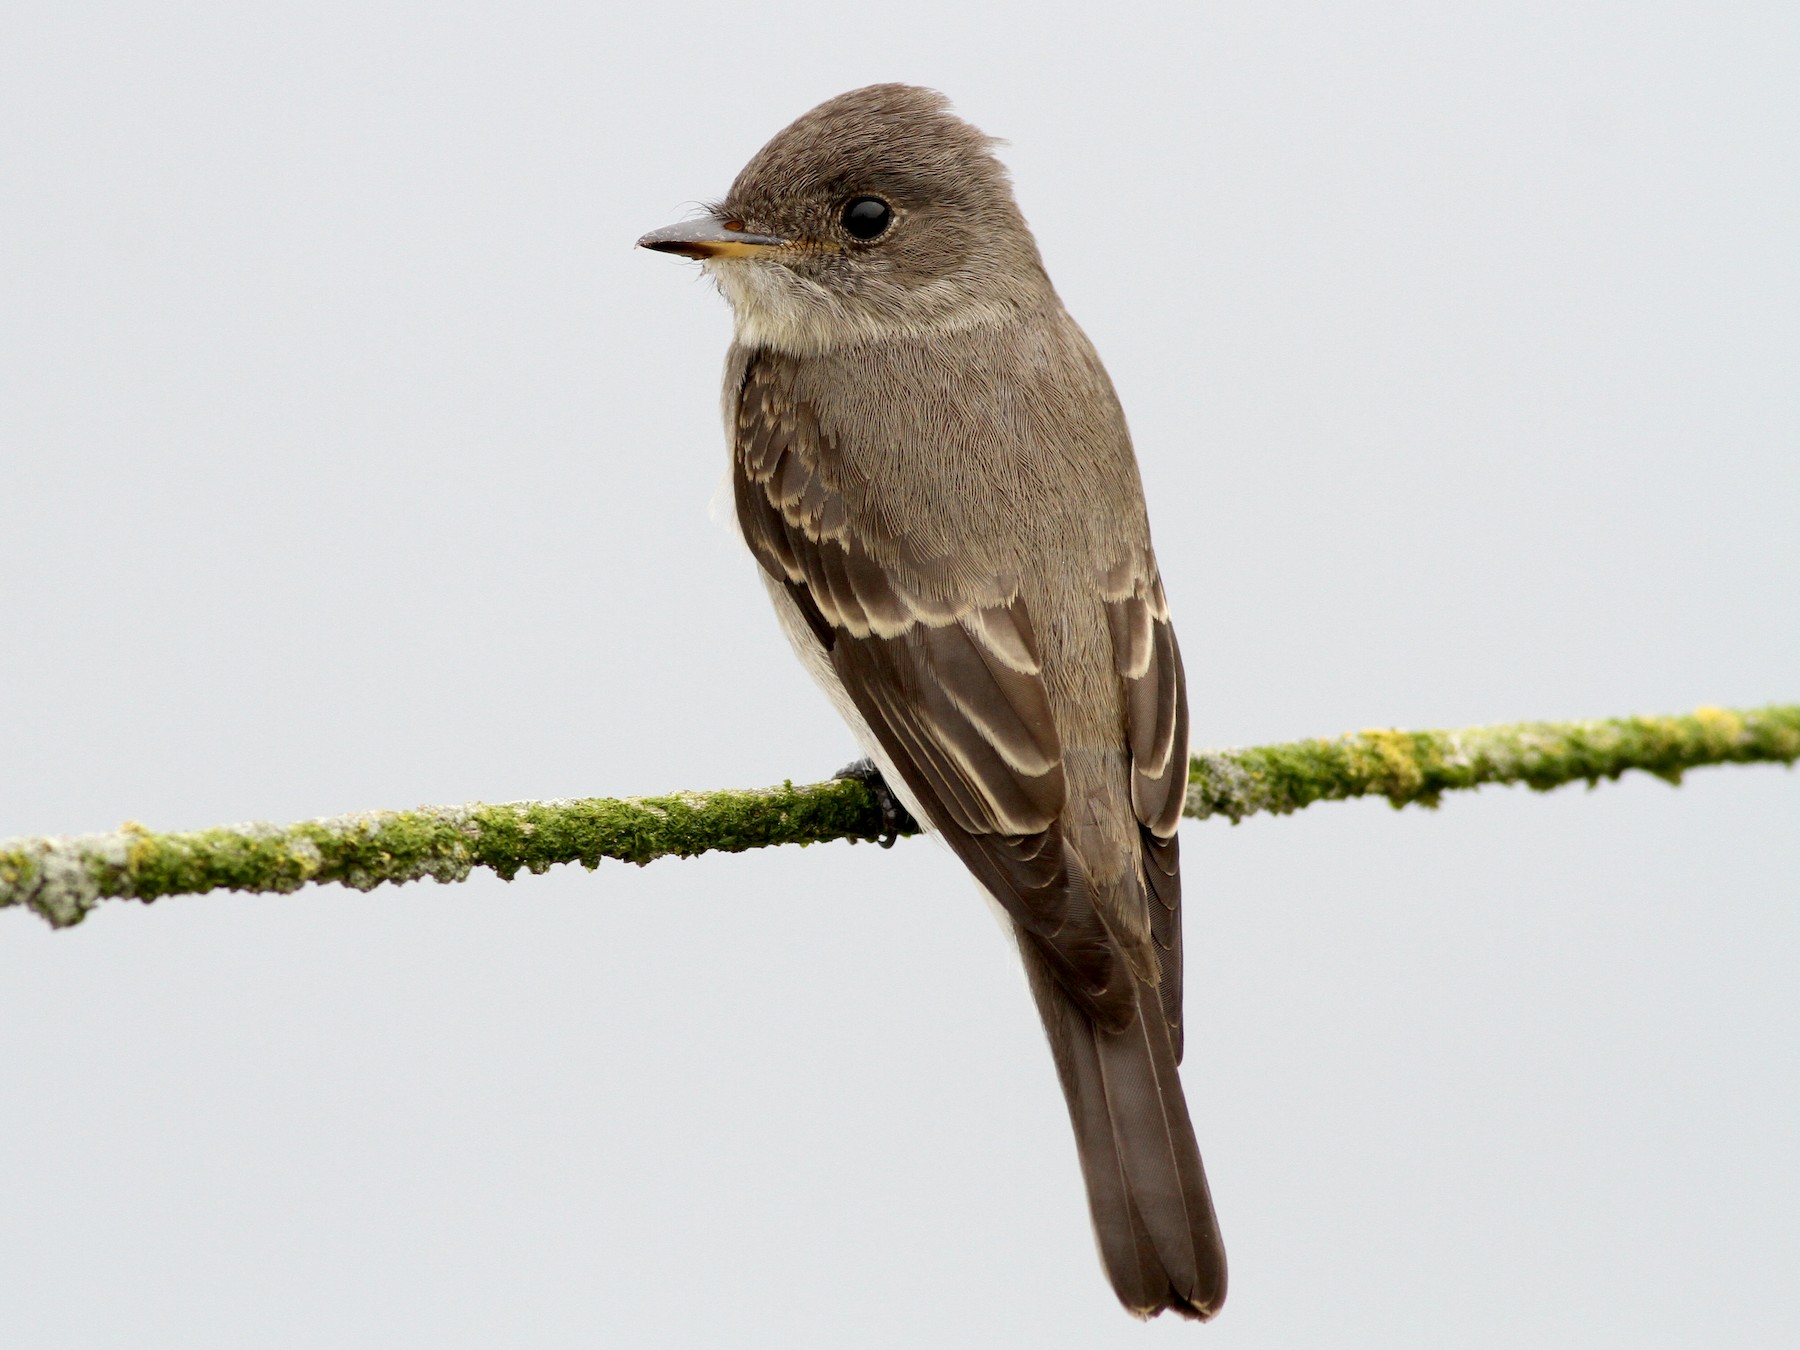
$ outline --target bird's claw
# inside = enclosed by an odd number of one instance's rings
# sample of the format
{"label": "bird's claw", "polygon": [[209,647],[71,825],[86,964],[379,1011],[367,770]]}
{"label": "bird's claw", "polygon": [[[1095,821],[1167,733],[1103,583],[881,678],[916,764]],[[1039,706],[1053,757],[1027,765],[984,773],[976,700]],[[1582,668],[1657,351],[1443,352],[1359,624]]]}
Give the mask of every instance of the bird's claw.
{"label": "bird's claw", "polygon": [[920,824],[889,787],[879,769],[870,758],[865,757],[846,766],[833,774],[833,780],[852,780],[861,783],[873,797],[880,812],[881,827],[875,841],[883,848],[891,848],[900,836],[921,833]]}

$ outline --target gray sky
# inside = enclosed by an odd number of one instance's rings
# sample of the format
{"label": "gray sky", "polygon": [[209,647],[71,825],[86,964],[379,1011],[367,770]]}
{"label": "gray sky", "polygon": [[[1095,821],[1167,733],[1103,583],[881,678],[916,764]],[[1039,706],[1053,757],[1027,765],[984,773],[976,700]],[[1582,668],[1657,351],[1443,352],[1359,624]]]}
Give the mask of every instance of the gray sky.
{"label": "gray sky", "polygon": [[[725,465],[715,403],[728,316],[694,268],[629,246],[727,184],[763,140],[821,98],[881,78],[932,84],[998,136],[1061,293],[1106,357],[1131,417],[1190,675],[1197,745],[1241,744],[1367,727],[1669,711],[1800,698],[1800,189],[1800,21],[1791,5],[1554,4],[854,5],[14,4],[0,24],[0,836],[146,823],[167,829],[435,802],[746,786],[827,775],[853,747],[785,650],[742,549],[706,510]],[[1491,790],[1425,814],[1352,803],[1277,821],[1188,826],[1189,1091],[1233,1262],[1232,1300],[1214,1326],[1135,1325],[1116,1308],[1093,1254],[1067,1122],[1023,984],[972,885],[935,845],[815,848],[459,886],[109,905],[71,933],[0,914],[0,1306],[10,1347],[1513,1345],[1767,1344],[1791,1323],[1800,1092],[1800,777],[1742,767],[1547,796]]]}

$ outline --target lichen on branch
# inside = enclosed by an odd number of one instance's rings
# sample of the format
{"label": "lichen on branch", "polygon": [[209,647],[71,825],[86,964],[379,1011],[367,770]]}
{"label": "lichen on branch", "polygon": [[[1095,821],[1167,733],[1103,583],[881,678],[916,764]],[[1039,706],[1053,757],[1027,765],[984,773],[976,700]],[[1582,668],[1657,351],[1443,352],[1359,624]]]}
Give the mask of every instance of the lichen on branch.
{"label": "lichen on branch", "polygon": [[[366,812],[285,825],[250,824],[183,833],[157,833],[133,822],[109,833],[21,839],[0,843],[0,907],[27,906],[58,928],[76,924],[104,898],[152,899],[222,889],[283,894],[310,883],[336,882],[359,889],[423,879],[459,881],[481,866],[509,880],[522,870],[541,873],[554,864],[578,862],[591,869],[607,858],[641,864],[663,857],[840,840],[875,840],[884,829],[880,809],[863,783],[844,779],[806,785],[622,799],[593,798]],[[1436,805],[1442,793],[1493,783],[1523,783],[1540,791],[1575,782],[1597,783],[1635,768],[1677,783],[1687,769],[1724,763],[1793,762],[1800,757],[1800,704],[1742,711],[1703,708],[1688,716],[1528,723],[1428,732],[1381,731],[1194,755],[1185,814],[1198,818],[1290,813],[1319,801],[1382,795],[1395,805]]]}
{"label": "lichen on branch", "polygon": [[1640,717],[1568,722],[1529,722],[1440,731],[1371,730],[1340,737],[1194,755],[1185,814],[1198,819],[1220,814],[1235,821],[1256,813],[1287,814],[1319,801],[1381,795],[1397,807],[1413,804],[1434,808],[1444,792],[1491,784],[1524,784],[1540,792],[1580,781],[1592,785],[1631,770],[1646,771],[1676,785],[1688,769],[1730,763],[1778,762],[1792,765],[1800,755],[1800,705],[1775,705],[1741,712],[1705,706],[1686,716]]}

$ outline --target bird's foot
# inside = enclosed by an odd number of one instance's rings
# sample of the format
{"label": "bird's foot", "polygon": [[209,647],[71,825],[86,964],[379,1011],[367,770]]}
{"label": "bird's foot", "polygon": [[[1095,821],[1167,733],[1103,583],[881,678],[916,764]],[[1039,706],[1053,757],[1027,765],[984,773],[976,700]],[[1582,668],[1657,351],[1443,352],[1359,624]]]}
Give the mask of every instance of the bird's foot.
{"label": "bird's foot", "polygon": [[846,766],[833,775],[834,780],[852,780],[862,783],[874,799],[880,812],[881,828],[876,840],[882,848],[891,848],[899,836],[922,833],[920,824],[888,786],[881,772],[871,759],[865,757]]}

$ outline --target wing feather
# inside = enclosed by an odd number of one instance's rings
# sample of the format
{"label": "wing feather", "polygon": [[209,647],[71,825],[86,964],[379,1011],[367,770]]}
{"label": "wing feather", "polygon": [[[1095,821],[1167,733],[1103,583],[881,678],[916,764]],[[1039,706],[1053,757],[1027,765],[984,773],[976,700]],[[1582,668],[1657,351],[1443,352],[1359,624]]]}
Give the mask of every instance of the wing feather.
{"label": "wing feather", "polygon": [[1107,617],[1114,648],[1115,669],[1125,684],[1126,740],[1131,756],[1131,800],[1140,828],[1142,868],[1148,894],[1150,927],[1160,970],[1160,999],[1179,1061],[1183,1045],[1179,848],[1178,827],[1185,802],[1188,773],[1188,714],[1182,662],[1154,561],[1147,553],[1134,569],[1121,569],[1108,579]]}
{"label": "wing feather", "polygon": [[1102,1026],[1122,1028],[1135,1016],[1135,989],[1128,965],[1109,930],[1079,858],[1067,847],[1059,819],[1068,794],[1061,743],[1042,669],[1037,633],[1015,577],[951,577],[944,560],[930,557],[875,521],[852,518],[836,475],[840,466],[812,408],[793,394],[793,358],[760,351],[746,359],[735,412],[734,489],[743,536],[768,574],[785,585],[865,722],[945,840],[1011,914],[1072,996]]}

